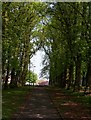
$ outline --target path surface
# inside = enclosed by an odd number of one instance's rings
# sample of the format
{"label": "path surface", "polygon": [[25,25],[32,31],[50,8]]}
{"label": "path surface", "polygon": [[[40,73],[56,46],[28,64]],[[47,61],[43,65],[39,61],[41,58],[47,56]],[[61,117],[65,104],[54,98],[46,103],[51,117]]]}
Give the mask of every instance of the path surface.
{"label": "path surface", "polygon": [[50,98],[47,92],[44,88],[45,87],[35,87],[33,91],[32,90],[32,95],[28,96],[28,99],[27,99],[25,104],[24,105],[20,107],[19,111],[15,114],[14,114],[12,119],[17,120],[33,119],[37,120],[38,117],[38,120],[43,119],[43,120],[47,119],[56,120],[62,120],[60,115],[57,110],[54,106],[53,103]]}

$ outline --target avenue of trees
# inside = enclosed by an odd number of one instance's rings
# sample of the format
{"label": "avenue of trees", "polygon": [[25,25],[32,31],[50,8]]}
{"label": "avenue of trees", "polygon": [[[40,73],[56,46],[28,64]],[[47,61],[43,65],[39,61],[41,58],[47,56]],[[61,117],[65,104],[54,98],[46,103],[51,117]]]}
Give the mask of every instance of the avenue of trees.
{"label": "avenue of trees", "polygon": [[36,48],[35,50],[34,45],[32,42],[32,31],[34,27],[40,20],[39,16],[38,11],[41,7],[41,11],[43,5],[39,3],[36,3],[36,4],[32,2],[30,3],[23,3],[21,2],[17,3],[11,2],[13,3],[8,2],[2,4],[2,74],[4,87],[6,88],[8,84],[8,78],[11,77],[10,87],[11,86],[17,86],[17,83],[23,85],[24,85],[26,81],[25,80],[27,79],[25,79],[28,72],[28,66],[30,63],[30,59],[32,56],[34,52],[35,54]]}
{"label": "avenue of trees", "polygon": [[19,83],[23,85],[25,84],[25,79],[28,72],[28,65],[29,65],[31,61],[30,59],[35,52],[40,49],[44,50],[45,54],[43,62],[44,67],[41,74],[45,76],[48,72],[49,74],[49,81],[50,85],[62,87],[61,88],[73,89],[73,91],[79,91],[83,85],[85,92],[89,86],[89,89],[91,89],[91,2],[83,3],[82,2],[66,3],[57,2],[53,3],[40,3],[32,2],[30,3],[3,3],[2,8],[2,18],[3,26],[2,35],[2,48],[3,52],[2,57],[2,66],[3,82],[5,87],[7,86],[8,78],[10,75],[11,77],[11,85],[15,85],[16,87],[17,83]]}
{"label": "avenue of trees", "polygon": [[45,66],[43,70],[43,73],[49,69],[50,80],[50,84],[52,85],[56,85],[60,87],[69,89],[72,88],[74,92],[75,91],[81,90],[80,89],[83,85],[85,89],[86,90],[88,86],[91,90],[91,3],[54,3],[50,8],[49,6],[48,12],[51,16],[50,22],[46,23],[44,23],[43,33],[44,33],[44,41],[43,47],[45,51],[47,56],[44,58],[47,58],[47,60],[43,60],[46,62],[44,62]]}

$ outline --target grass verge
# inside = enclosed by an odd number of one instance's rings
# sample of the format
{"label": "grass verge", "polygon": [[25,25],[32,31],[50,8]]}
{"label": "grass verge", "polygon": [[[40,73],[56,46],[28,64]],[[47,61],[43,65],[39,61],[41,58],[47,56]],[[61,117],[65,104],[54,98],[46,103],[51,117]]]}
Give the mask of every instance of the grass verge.
{"label": "grass verge", "polygon": [[74,102],[77,102],[85,106],[86,107],[90,107],[91,109],[91,97],[88,93],[88,95],[84,95],[84,92],[72,92],[72,90],[67,90],[63,89],[62,91],[66,94],[64,95],[68,95],[72,96],[72,99],[70,99]]}
{"label": "grass verge", "polygon": [[66,119],[66,118],[70,120],[72,117],[73,119],[71,120],[88,120],[89,117],[89,120],[91,119],[90,111],[91,107],[91,96],[87,95],[85,95],[81,92],[72,92],[72,90],[60,89],[62,88],[54,87],[48,87],[50,88],[46,88],[49,94],[51,99],[52,99],[53,103],[59,112],[62,117],[62,118]]}
{"label": "grass verge", "polygon": [[[57,87],[47,87],[49,88],[45,88],[50,91],[51,90],[57,93],[57,91],[60,93],[62,93],[66,96],[70,96],[70,99],[69,97],[65,97],[67,98],[66,101],[71,100],[71,101],[79,103],[88,108],[91,108],[91,95],[87,94],[89,95],[84,95],[84,93],[82,92],[74,92],[71,90],[62,89]],[[62,99],[59,99],[60,102],[65,102],[65,100],[62,101]]]}
{"label": "grass verge", "polygon": [[23,86],[25,87],[21,87],[12,89],[3,90],[2,93],[2,120],[9,119],[10,119],[10,118],[14,112],[16,112],[19,106],[24,103],[25,99],[29,92],[31,92],[32,88],[29,86]]}

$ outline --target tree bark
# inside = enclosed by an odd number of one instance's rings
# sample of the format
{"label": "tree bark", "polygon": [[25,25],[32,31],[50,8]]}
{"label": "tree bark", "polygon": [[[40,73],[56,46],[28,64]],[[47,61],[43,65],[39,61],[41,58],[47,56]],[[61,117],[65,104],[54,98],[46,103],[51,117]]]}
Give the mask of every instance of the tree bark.
{"label": "tree bark", "polygon": [[7,69],[7,73],[4,85],[4,89],[6,89],[8,87],[8,83],[9,73],[9,65],[8,63]]}
{"label": "tree bark", "polygon": [[11,88],[16,87],[17,87],[17,82],[15,74],[15,69],[13,68],[11,72],[11,79],[10,86]]}
{"label": "tree bark", "polygon": [[74,66],[72,62],[69,67],[69,75],[68,80],[67,84],[68,82],[67,90],[68,90],[72,87],[73,75],[73,71],[74,69],[73,68]]}
{"label": "tree bark", "polygon": [[60,86],[61,88],[65,88],[66,86],[66,81],[67,73],[67,69],[66,69],[61,73],[60,82]]}
{"label": "tree bark", "polygon": [[89,61],[88,65],[86,78],[86,84],[85,88],[84,93],[86,93],[88,86],[90,91],[91,89],[91,63]]}
{"label": "tree bark", "polygon": [[72,91],[79,91],[80,89],[81,76],[81,56],[78,52],[77,57],[77,59],[75,63],[76,63],[76,73],[75,77],[74,90]]}

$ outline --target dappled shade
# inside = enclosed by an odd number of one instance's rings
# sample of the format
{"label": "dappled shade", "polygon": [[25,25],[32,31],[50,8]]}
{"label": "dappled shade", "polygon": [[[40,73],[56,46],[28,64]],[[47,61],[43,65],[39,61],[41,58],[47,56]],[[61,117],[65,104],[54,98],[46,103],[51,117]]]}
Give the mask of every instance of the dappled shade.
{"label": "dappled shade", "polygon": [[32,94],[26,101],[25,106],[21,107],[21,110],[15,114],[14,113],[13,118],[21,118],[19,119],[24,118],[42,118],[46,119],[44,118],[53,119],[59,119],[57,118],[61,119],[60,116],[54,106],[53,103],[50,98],[48,93],[47,92],[44,87],[35,87],[32,92]]}

